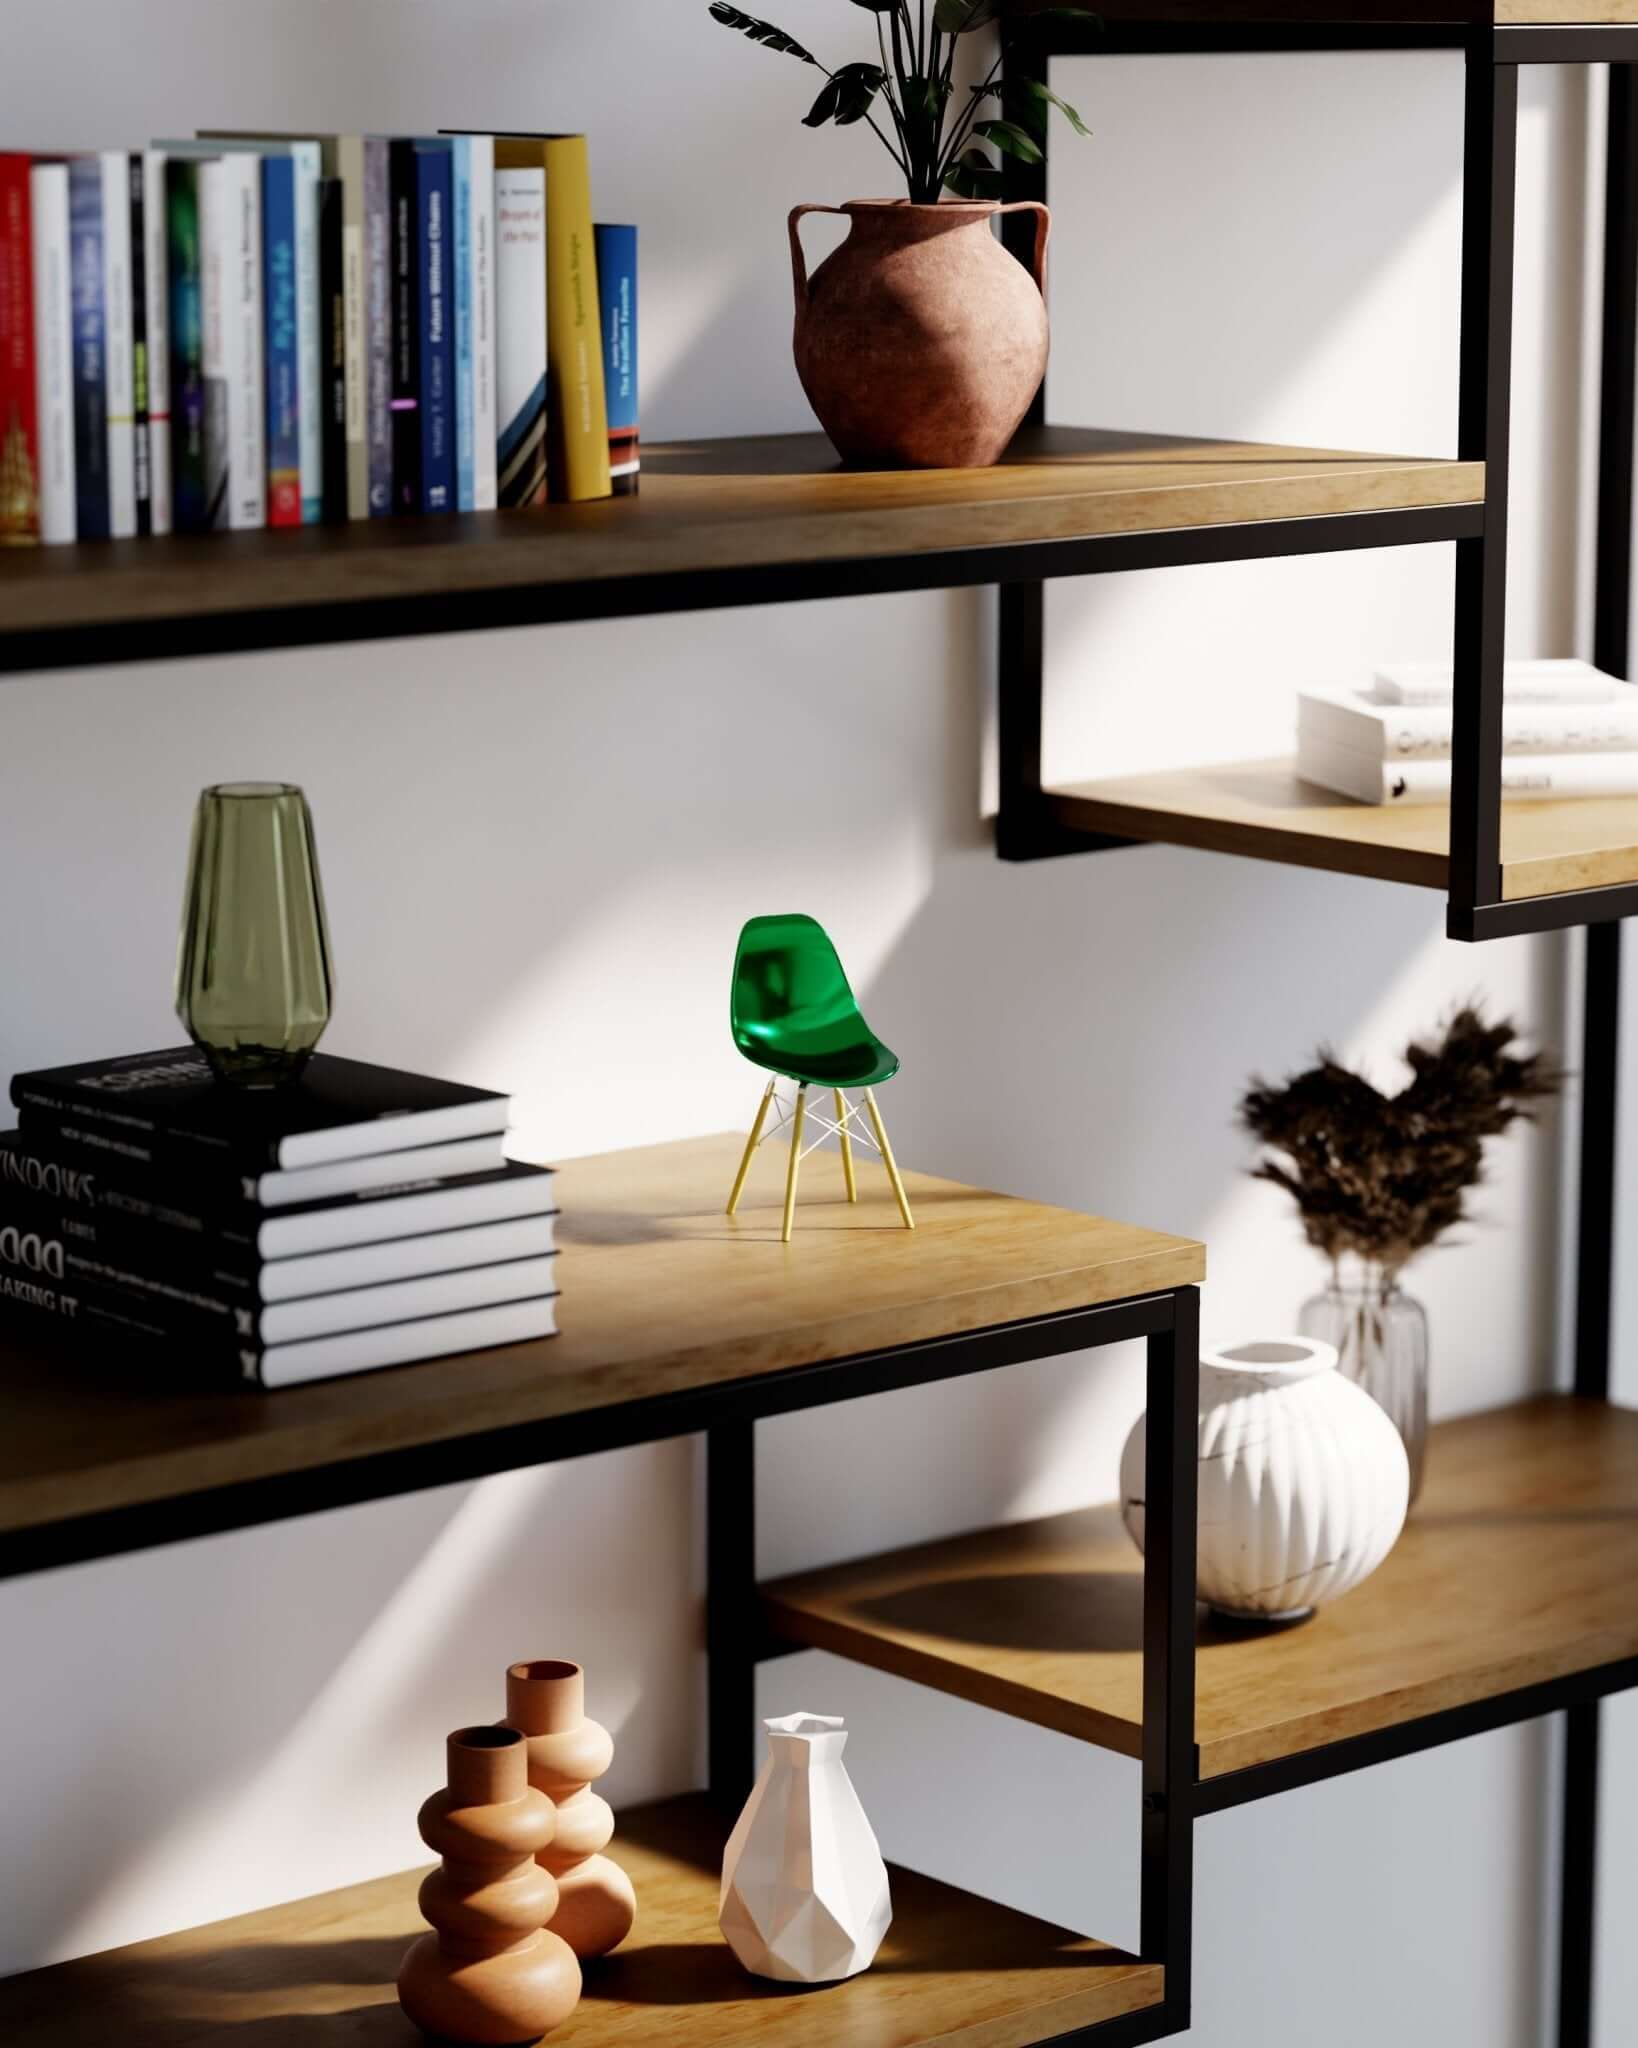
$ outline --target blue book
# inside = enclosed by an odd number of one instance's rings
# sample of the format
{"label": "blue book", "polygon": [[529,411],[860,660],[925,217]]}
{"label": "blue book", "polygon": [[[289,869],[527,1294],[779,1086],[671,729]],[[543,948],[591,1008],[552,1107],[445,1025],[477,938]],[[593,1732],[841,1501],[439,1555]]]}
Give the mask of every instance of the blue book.
{"label": "blue book", "polygon": [[471,136],[461,135],[453,138],[452,161],[454,222],[453,261],[455,319],[455,366],[457,506],[464,512],[475,508],[472,253],[473,211],[473,156]]}
{"label": "blue book", "polygon": [[267,502],[269,526],[296,526],[304,522],[301,467],[296,166],[290,155],[266,155],[261,159],[264,281]]}
{"label": "blue book", "polygon": [[634,494],[638,489],[640,466],[638,399],[638,300],[637,277],[638,232],[635,226],[596,224],[594,234],[603,350],[612,489],[615,495]]}
{"label": "blue book", "polygon": [[95,155],[72,158],[68,164],[72,361],[74,405],[77,534],[80,539],[109,537],[112,525],[108,455],[107,385],[101,162]]}
{"label": "blue book", "polygon": [[428,514],[453,511],[457,504],[453,254],[453,174],[451,145],[445,140],[415,144],[420,326],[419,374],[420,378],[421,488],[420,509]]}

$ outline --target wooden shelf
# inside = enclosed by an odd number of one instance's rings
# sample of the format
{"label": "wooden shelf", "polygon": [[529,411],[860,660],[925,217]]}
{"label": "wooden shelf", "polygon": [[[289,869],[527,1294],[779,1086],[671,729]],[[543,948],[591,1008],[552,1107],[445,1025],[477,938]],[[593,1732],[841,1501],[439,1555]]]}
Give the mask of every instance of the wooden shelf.
{"label": "wooden shelf", "polygon": [[784,1152],[772,1144],[760,1152],[736,1219],[722,1214],[744,1137],[730,1134],[572,1161],[560,1174],[560,1337],[262,1395],[237,1386],[204,1390],[162,1385],[118,1355],[82,1358],[18,1335],[15,1323],[0,1334],[0,1531],[28,1530],[75,1517],[273,1480],[379,1456],[741,1382],[799,1367],[1187,1285],[1204,1276],[1204,1248],[1192,1241],[911,1174],[905,1176],[919,1228],[903,1231],[883,1174],[861,1162],[858,1205],[845,1203],[839,1157],[827,1149],[806,1162],[795,1242],[780,1244]]}
{"label": "wooden shelf", "polygon": [[[905,1871],[892,1871],[894,1922],[873,1970],[847,1983],[806,1992],[759,1984],[742,1972],[716,1930],[718,1875],[725,1830],[706,1801],[696,1796],[622,1814],[614,1849],[636,1884],[640,1918],[624,1950],[588,1971],[582,2004],[550,2041],[558,2048],[858,2048],[1017,2048],[1162,2002],[1162,1971],[1112,1949]],[[400,2013],[392,1985],[403,1951],[425,1927],[415,1905],[419,1872],[411,1872],[0,1982],[0,2036],[35,2048],[84,2048],[92,2041],[118,2041],[122,2048],[224,2048],[253,2039],[258,2048],[414,2048],[421,2038]]]}
{"label": "wooden shelf", "polygon": [[994,550],[1348,513],[1473,507],[1482,496],[1482,465],[1067,428],[1028,430],[1002,467],[975,471],[861,472],[843,470],[821,434],[684,443],[646,449],[640,496],[543,510],[0,552],[0,670],[540,621],[995,579]]}
{"label": "wooden shelf", "polygon": [[[1218,29],[1235,24],[1336,24],[1438,28],[1465,21],[1502,27],[1638,24],[1638,0],[1108,0],[1096,10],[1103,21],[1125,25],[1194,25]],[[1054,47],[1073,55],[1078,33],[1074,25],[1058,31]],[[1050,10],[1059,0],[1022,0],[1022,12]],[[1084,30],[1086,54],[1096,53],[1094,31]]]}
{"label": "wooden shelf", "polygon": [[[1203,1618],[1198,1641],[1196,1734],[1203,1780],[1638,1655],[1638,1413],[1558,1396],[1439,1425],[1432,1434],[1425,1491],[1393,1555],[1369,1581],[1301,1626],[1273,1633]],[[763,1594],[770,1625],[782,1639],[818,1647],[1135,1757],[1141,1740],[1141,1566],[1113,1504],[952,1539],[774,1583]]]}
{"label": "wooden shelf", "polygon": [[[1300,780],[1288,760],[1267,760],[1058,785],[1047,792],[1054,816],[1074,828],[1448,890],[1449,812],[1445,805],[1377,806],[1358,803]],[[1503,899],[1512,901],[1638,880],[1638,796],[1504,804],[1502,819]]]}

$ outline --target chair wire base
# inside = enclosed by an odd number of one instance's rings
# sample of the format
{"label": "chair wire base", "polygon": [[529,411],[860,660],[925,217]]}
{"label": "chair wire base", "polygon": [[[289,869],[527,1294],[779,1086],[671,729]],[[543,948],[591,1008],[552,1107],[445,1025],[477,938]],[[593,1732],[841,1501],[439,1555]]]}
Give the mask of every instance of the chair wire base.
{"label": "chair wire base", "polygon": [[[809,1102],[815,1092],[809,1084],[798,1084],[789,1100],[781,1090],[782,1076],[773,1076],[767,1084],[753,1124],[727,1206],[727,1215],[735,1214],[754,1153],[770,1136],[789,1134],[789,1155],[782,1240],[789,1243],[793,1232],[795,1199],[800,1164],[811,1152],[833,1137],[840,1145],[849,1203],[858,1201],[853,1154],[854,1143],[861,1143],[883,1160],[905,1228],[915,1229],[913,1217],[873,1090],[863,1089],[863,1111],[840,1087],[829,1091],[836,1107],[834,1117]],[[803,1142],[810,1124],[817,1133]]]}

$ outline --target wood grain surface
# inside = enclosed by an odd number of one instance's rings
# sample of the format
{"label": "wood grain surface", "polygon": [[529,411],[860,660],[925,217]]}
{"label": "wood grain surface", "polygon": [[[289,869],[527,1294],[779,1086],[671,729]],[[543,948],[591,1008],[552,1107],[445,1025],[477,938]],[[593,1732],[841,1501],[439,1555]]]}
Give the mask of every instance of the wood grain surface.
{"label": "wood grain surface", "polygon": [[986,470],[866,472],[844,470],[821,434],[750,438],[647,447],[639,496],[517,512],[0,551],[0,658],[7,634],[116,623],[170,620],[649,575],[893,556],[941,549],[1336,513],[1468,503],[1483,498],[1482,465],[1070,428],[1027,430],[1004,465]]}
{"label": "wood grain surface", "polygon": [[[1049,791],[1057,817],[1082,829],[1441,889],[1449,887],[1449,809],[1444,805],[1379,806],[1359,803],[1299,779],[1289,760],[1262,760],[1063,784]],[[1504,803],[1502,818],[1503,898],[1515,900],[1638,880],[1638,797]]]}
{"label": "wood grain surface", "polygon": [[[1638,1413],[1569,1397],[1547,1397],[1435,1427],[1424,1493],[1393,1555],[1365,1584],[1297,1627],[1269,1630],[1202,1617],[1198,1646],[1196,1732],[1204,1779],[1638,1654]],[[1141,1735],[1141,1565],[1112,1504],[952,1539],[777,1582],[764,1589],[764,1604],[775,1632],[1136,1757]]]}
{"label": "wood grain surface", "polygon": [[[553,2048],[881,2048],[1017,2048],[1161,2001],[1162,1971],[1102,1945],[903,1871],[892,1871],[894,1921],[873,1970],[842,1985],[803,1990],[759,1983],[743,1974],[716,1930],[717,1886],[725,1830],[703,1798],[688,1798],[621,1814],[613,1851],[635,1880],[640,1916],[624,1950],[588,1970],[579,2009],[550,2038]],[[392,1984],[402,1952],[424,1928],[415,1904],[416,1871],[0,1982],[0,2035],[29,2048],[85,2048],[97,2042],[140,2048],[416,2048],[422,2039],[399,2011]]]}
{"label": "wood grain surface", "polygon": [[[572,1161],[560,1174],[560,1337],[267,1394],[239,1386],[192,1389],[110,1349],[80,1358],[6,1328],[0,1336],[0,1528],[23,1528],[82,1514],[632,1401],[1195,1283],[1204,1275],[1204,1248],[1192,1241],[913,1174],[905,1176],[918,1227],[904,1231],[884,1172],[861,1159],[858,1205],[846,1203],[839,1154],[824,1149],[805,1162],[795,1241],[780,1244],[784,1149],[773,1142],[761,1148],[736,1218],[723,1214],[744,1136],[728,1134]],[[747,1067],[749,1114],[758,1077]]]}

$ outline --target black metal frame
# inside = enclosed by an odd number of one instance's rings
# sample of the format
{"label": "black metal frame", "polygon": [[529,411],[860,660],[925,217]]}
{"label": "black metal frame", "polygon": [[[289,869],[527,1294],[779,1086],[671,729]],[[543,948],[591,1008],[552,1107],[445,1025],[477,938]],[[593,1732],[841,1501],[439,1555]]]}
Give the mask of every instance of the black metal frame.
{"label": "black metal frame", "polygon": [[[1495,28],[1469,20],[1445,26],[1028,22],[1008,32],[1007,66],[1047,84],[1052,55],[1357,48],[1462,48],[1466,61],[1458,458],[1486,463],[1483,515],[1457,538],[1454,729],[1448,936],[1469,941],[1585,925],[1586,950],[1574,1386],[1579,1395],[1607,1400],[1612,1321],[1621,919],[1638,913],[1638,885],[1585,889],[1529,901],[1501,901],[1500,816],[1518,65],[1605,62],[1611,65],[1607,158],[1594,654],[1601,668],[1628,676],[1638,308],[1638,26]],[[1558,1999],[1558,2048],[1592,2048],[1600,1698],[1638,1683],[1638,1660],[1627,1660],[1196,1785],[1193,1810],[1201,1815],[1545,1713],[1565,1712]],[[1002,590],[998,663],[1000,787],[996,850],[1006,860],[1031,859],[1135,843],[1066,825],[1042,789],[1041,766],[1044,641],[1044,586],[1014,582]],[[1008,197],[1046,197],[1046,167],[1007,159]],[[1310,551],[1295,521],[1271,533],[1280,554]]]}

